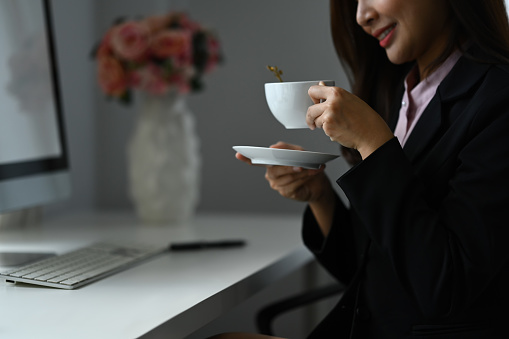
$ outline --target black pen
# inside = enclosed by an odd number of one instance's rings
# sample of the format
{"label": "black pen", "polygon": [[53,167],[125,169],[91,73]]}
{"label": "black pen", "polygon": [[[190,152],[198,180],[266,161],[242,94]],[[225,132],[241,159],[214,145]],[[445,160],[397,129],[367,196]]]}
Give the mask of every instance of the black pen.
{"label": "black pen", "polygon": [[220,248],[229,248],[242,247],[247,243],[243,240],[220,240],[218,241],[200,241],[186,242],[174,243],[170,244],[169,249],[171,251],[199,250],[205,249]]}

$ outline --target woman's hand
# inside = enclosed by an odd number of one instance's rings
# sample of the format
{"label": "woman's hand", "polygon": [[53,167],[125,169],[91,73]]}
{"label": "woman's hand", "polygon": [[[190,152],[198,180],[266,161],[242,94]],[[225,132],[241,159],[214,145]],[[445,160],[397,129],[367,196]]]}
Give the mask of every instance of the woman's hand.
{"label": "woman's hand", "polygon": [[369,105],[356,96],[341,88],[325,86],[321,82],[320,85],[310,87],[308,93],[315,104],[308,108],[306,119],[308,125],[311,129],[322,128],[324,132],[333,141],[337,142],[346,147],[358,150],[362,157],[364,159],[386,142],[395,137],[385,122]]}
{"label": "woman's hand", "polygon": [[[304,202],[308,202],[323,233],[326,237],[330,229],[332,221],[334,207],[337,196],[330,182],[324,172],[324,165],[319,169],[306,169],[299,167],[265,165],[255,165],[266,167],[265,179],[269,182],[270,187],[276,191],[282,196],[290,199]],[[269,147],[284,149],[303,150],[302,147],[282,142],[279,142]],[[237,152],[236,158],[244,162],[252,165],[251,160]]]}
{"label": "woman's hand", "polygon": [[[265,165],[256,165],[266,167],[265,179],[269,182],[270,187],[284,197],[298,201],[309,202],[314,202],[319,200],[324,196],[326,191],[332,191],[331,185],[324,172],[325,164],[319,169],[305,169],[300,167]],[[279,142],[269,147],[284,149],[303,150],[302,147],[282,142]],[[236,158],[246,163],[251,164],[251,160],[237,152]]]}

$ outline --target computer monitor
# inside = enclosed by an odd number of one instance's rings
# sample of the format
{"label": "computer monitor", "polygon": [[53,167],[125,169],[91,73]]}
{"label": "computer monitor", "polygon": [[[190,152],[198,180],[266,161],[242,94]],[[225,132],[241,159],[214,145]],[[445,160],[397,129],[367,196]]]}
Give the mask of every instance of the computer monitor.
{"label": "computer monitor", "polygon": [[57,65],[51,14],[51,5],[49,0],[14,0],[0,2],[0,194],[0,215],[5,216],[21,210],[45,205],[68,197],[70,193],[70,169],[64,130],[64,121],[57,70]]}

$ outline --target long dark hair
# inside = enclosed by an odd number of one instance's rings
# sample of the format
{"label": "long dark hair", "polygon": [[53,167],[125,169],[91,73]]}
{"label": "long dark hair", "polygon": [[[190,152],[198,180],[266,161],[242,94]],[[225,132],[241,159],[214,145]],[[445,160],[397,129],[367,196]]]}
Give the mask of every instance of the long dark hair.
{"label": "long dark hair", "polygon": [[[391,63],[387,57],[385,50],[379,46],[378,41],[366,34],[356,21],[357,2],[350,0],[330,0],[331,31],[335,49],[348,76],[353,93],[365,101],[388,122],[392,108],[398,99],[396,92],[410,68],[411,64],[396,65]],[[509,24],[504,0],[443,0],[448,2],[450,9],[450,20],[452,31],[447,47],[442,54],[428,67],[431,71],[444,62],[453,50],[460,48],[465,41],[469,41],[479,48],[487,57],[479,62],[495,63],[509,63]],[[360,157],[356,151],[343,149],[343,154],[350,163],[360,162]],[[463,51],[467,57],[472,57],[467,52]]]}

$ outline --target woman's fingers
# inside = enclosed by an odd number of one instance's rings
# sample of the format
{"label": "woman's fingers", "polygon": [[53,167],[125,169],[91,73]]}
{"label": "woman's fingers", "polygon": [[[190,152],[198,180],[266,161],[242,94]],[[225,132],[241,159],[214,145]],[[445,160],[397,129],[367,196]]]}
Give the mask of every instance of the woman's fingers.
{"label": "woman's fingers", "polygon": [[310,129],[313,130],[316,128],[322,128],[323,126],[323,121],[322,117],[325,112],[326,107],[324,103],[320,103],[309,107],[306,116],[306,122]]}
{"label": "woman's fingers", "polygon": [[290,184],[282,186],[276,187],[271,187],[274,189],[282,196],[290,199],[299,200],[306,200],[308,195],[302,192],[307,189],[306,184],[308,179],[304,178],[301,178],[296,180]]}
{"label": "woman's fingers", "polygon": [[284,197],[300,201],[310,201],[321,195],[324,189],[323,181],[320,180],[320,176],[326,176],[322,173],[323,169],[318,170],[304,170],[308,173],[301,173],[304,175],[292,175],[284,176],[276,180],[269,180],[270,187]]}
{"label": "woman's fingers", "polygon": [[267,169],[265,177],[272,189],[278,192],[281,196],[300,201],[307,201],[313,197],[312,191],[320,189],[319,187],[312,188],[314,178],[320,173],[324,171],[324,166],[317,170],[303,169],[299,167],[299,171],[295,168],[279,166],[274,166]]}
{"label": "woman's fingers", "polygon": [[[250,159],[237,152],[235,156],[239,160],[248,164],[267,168],[266,169],[265,178],[269,183],[270,187],[283,196],[289,198],[296,200],[305,201],[310,198],[312,189],[308,187],[315,176],[324,171],[326,165],[322,165],[319,169],[307,169],[299,167],[272,165],[267,165],[253,164]],[[301,146],[290,144],[281,141],[270,146],[272,148],[296,150],[304,150]]]}
{"label": "woman's fingers", "polygon": [[278,166],[268,166],[265,176],[267,180],[272,181],[279,181],[283,184],[286,184],[292,181],[300,178],[304,178],[315,175],[323,171],[324,165],[319,169],[315,170],[309,169],[304,169],[300,167]]}
{"label": "woman's fingers", "polygon": [[287,143],[280,141],[275,144],[271,145],[270,148],[286,149],[295,150],[305,150],[300,146],[296,145]]}
{"label": "woman's fingers", "polygon": [[276,180],[267,179],[269,183],[271,188],[276,191],[281,195],[288,198],[295,199],[301,199],[297,196],[296,192],[303,191],[301,190],[305,187],[309,180],[309,175],[303,175],[300,173],[298,173],[302,175],[287,175],[280,177]]}
{"label": "woman's fingers", "polygon": [[250,165],[252,165],[252,163],[250,159],[244,156],[238,152],[235,155],[235,156],[237,159]]}
{"label": "woman's fingers", "polygon": [[[262,166],[266,168],[265,178],[269,183],[270,187],[284,197],[300,201],[308,201],[318,194],[322,188],[321,185],[316,186],[313,182],[321,182],[317,176],[324,171],[326,165],[322,165],[319,169],[306,169],[299,167],[272,165],[254,165],[250,159],[237,152],[235,156],[239,160],[251,165],[258,166]],[[299,146],[283,142],[279,142],[269,147],[274,148],[296,150],[304,150]]]}
{"label": "woman's fingers", "polygon": [[308,94],[315,105],[316,104],[325,101],[327,97],[327,92],[323,88],[327,87],[323,81],[320,81],[318,85],[312,86],[308,89]]}
{"label": "woman's fingers", "polygon": [[253,164],[250,158],[248,158],[241,154],[237,152],[235,155],[236,158],[241,161],[249,165],[260,167],[266,167],[266,168],[270,165],[257,164]]}
{"label": "woman's fingers", "polygon": [[329,86],[325,86],[324,82],[320,81],[318,85],[309,87],[308,94],[309,95],[314,104],[308,108],[306,116],[306,122],[310,129],[313,130],[316,128],[322,128],[323,123],[320,118],[325,111],[328,105],[324,103],[328,100],[329,92],[335,87]]}

